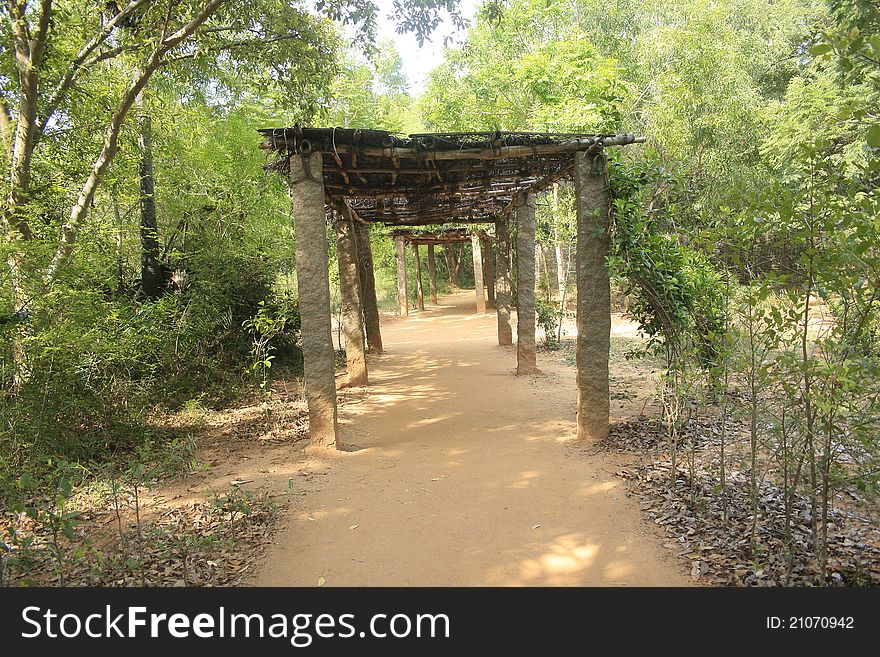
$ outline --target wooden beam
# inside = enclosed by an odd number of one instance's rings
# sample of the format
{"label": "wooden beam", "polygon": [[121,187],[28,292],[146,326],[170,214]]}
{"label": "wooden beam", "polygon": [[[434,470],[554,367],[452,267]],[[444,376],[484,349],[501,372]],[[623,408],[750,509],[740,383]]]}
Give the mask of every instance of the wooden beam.
{"label": "wooden beam", "polygon": [[[646,138],[633,135],[616,135],[607,137],[597,136],[574,139],[566,142],[550,144],[507,146],[472,149],[428,150],[411,148],[400,148],[392,146],[365,146],[341,144],[335,146],[333,150],[340,154],[362,155],[371,157],[407,160],[419,160],[424,162],[437,161],[488,160],[511,159],[585,151],[598,151],[605,147],[635,143],[643,143]],[[269,137],[261,146],[264,150],[292,151],[292,146],[283,135]]]}

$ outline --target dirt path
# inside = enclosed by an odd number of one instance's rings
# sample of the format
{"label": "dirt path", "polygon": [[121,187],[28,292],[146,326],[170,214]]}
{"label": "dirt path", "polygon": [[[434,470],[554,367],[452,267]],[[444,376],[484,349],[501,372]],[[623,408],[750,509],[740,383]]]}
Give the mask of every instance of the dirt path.
{"label": "dirt path", "polygon": [[683,585],[689,583],[667,555],[614,474],[612,457],[588,454],[566,442],[575,434],[575,386],[573,369],[539,354],[543,375],[526,378],[513,377],[515,350],[496,346],[494,314],[478,316],[473,313],[472,293],[464,292],[441,299],[441,306],[382,327],[387,355],[371,360],[371,388],[350,393],[339,414],[344,442],[358,446],[355,452],[317,454],[307,468],[317,483],[292,504],[286,528],[280,530],[254,583],[262,585],[325,585]]}

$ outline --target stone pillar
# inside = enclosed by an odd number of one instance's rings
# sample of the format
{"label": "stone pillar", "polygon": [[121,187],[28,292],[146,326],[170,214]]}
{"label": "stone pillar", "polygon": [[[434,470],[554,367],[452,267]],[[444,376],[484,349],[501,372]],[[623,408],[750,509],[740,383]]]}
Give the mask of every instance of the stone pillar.
{"label": "stone pillar", "polygon": [[517,222],[516,231],[517,269],[517,374],[522,375],[535,374],[539,372],[536,364],[535,317],[535,223],[536,201],[534,195],[519,194],[517,198],[516,211]]}
{"label": "stone pillar", "polygon": [[497,282],[496,297],[497,328],[499,345],[512,345],[512,331],[510,322],[511,306],[510,251],[510,244],[509,221],[506,216],[496,221],[496,247],[497,263],[496,278]]}
{"label": "stone pillar", "polygon": [[337,254],[342,313],[342,321],[347,364],[347,386],[368,386],[368,376],[365,351],[365,341],[360,288],[360,278],[357,257],[357,246],[353,223],[349,215],[334,211],[334,227],[337,244]]}
{"label": "stone pillar", "polygon": [[474,276],[475,283],[476,309],[477,313],[486,313],[486,303],[483,282],[483,268],[480,244],[480,239],[478,235],[472,233],[471,239],[473,254]]}
{"label": "stone pillar", "polygon": [[417,306],[418,310],[425,311],[422,281],[421,261],[420,260],[419,247],[417,243],[412,243],[414,261],[415,283]]}
{"label": "stone pillar", "polygon": [[406,264],[405,243],[403,237],[395,237],[397,268],[397,290],[399,313],[400,316],[407,316],[409,313],[407,293],[407,279]]}
{"label": "stone pillar", "polygon": [[438,305],[436,285],[435,244],[427,244],[427,265],[429,281],[430,302],[434,305]]}
{"label": "stone pillar", "polygon": [[335,353],[332,342],[328,252],[325,219],[324,192],[321,153],[313,153],[307,156],[295,154],[290,157],[290,196],[296,236],[295,251],[304,366],[304,385],[309,417],[309,428],[312,443],[322,446],[339,445],[337,438],[337,416],[335,374]]}
{"label": "stone pillar", "polygon": [[577,436],[579,440],[602,440],[608,436],[610,412],[609,365],[611,318],[610,281],[607,260],[610,246],[609,223],[609,201],[605,155],[599,154],[576,153],[575,158],[574,179],[576,195],[577,225],[576,266],[577,298],[577,343],[576,356],[578,393],[577,412]]}
{"label": "stone pillar", "polygon": [[496,302],[496,296],[495,275],[493,259],[493,255],[492,240],[487,237],[483,243],[484,250],[482,254],[483,258],[484,281],[487,295],[487,306],[491,308],[495,308]]}
{"label": "stone pillar", "polygon": [[374,266],[370,238],[370,226],[361,222],[353,222],[357,244],[360,287],[367,345],[369,353],[379,355],[383,353],[383,347],[380,328],[380,318],[378,308],[374,272]]}

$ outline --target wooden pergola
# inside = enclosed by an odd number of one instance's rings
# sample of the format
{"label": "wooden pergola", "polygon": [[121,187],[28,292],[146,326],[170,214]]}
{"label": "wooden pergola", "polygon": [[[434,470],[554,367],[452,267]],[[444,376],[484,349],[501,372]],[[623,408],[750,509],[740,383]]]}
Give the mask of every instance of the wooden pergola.
{"label": "wooden pergola", "polygon": [[411,229],[395,230],[391,233],[397,246],[397,280],[399,312],[402,316],[409,313],[407,283],[407,272],[405,256],[405,245],[411,245],[414,259],[416,299],[416,306],[420,311],[425,309],[422,286],[420,246],[425,245],[427,249],[427,264],[431,304],[437,305],[436,280],[435,246],[440,245],[448,247],[455,244],[470,243],[472,247],[474,269],[476,304],[477,312],[484,313],[488,307],[495,308],[495,293],[494,266],[490,244],[493,237],[485,230],[453,228],[441,231],[429,232],[416,232]]}
{"label": "wooden pergola", "polygon": [[[400,312],[407,315],[405,244],[412,244],[417,273],[420,269],[419,244],[427,244],[429,277],[432,282],[434,244],[472,241],[478,312],[485,312],[484,279],[491,284],[497,317],[498,345],[511,345],[511,226],[516,244],[517,375],[537,374],[535,346],[535,195],[561,179],[573,179],[576,192],[577,224],[577,422],[579,439],[601,439],[607,436],[609,420],[610,283],[607,262],[609,246],[609,190],[604,148],[645,141],[633,135],[494,132],[415,134],[404,139],[386,131],[297,127],[260,130],[265,139],[261,147],[280,156],[267,167],[288,176],[296,235],[296,251],[306,394],[313,442],[341,447],[337,427],[335,368],[331,329],[328,248],[324,232],[328,210],[336,233],[349,385],[368,384],[366,353],[383,353],[368,228],[374,222],[396,227]],[[494,238],[485,230],[448,230],[429,233],[413,233],[412,227],[472,224],[494,229]],[[424,308],[419,274],[416,287],[419,308]],[[436,288],[432,284],[432,302],[436,302]]]}

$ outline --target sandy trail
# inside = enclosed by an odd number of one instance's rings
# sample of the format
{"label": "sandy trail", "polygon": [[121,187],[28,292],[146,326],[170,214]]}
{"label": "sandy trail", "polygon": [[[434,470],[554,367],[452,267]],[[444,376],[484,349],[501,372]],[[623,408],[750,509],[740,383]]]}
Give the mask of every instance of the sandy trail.
{"label": "sandy trail", "polygon": [[339,413],[344,442],[356,445],[357,451],[316,455],[309,467],[321,484],[293,502],[286,527],[280,531],[254,583],[260,585],[316,585],[322,577],[326,586],[363,585],[681,585],[689,583],[641,519],[635,501],[625,496],[622,482],[614,476],[614,464],[601,455],[589,455],[568,443],[575,432],[575,386],[573,369],[539,356],[542,375],[524,378],[513,377],[515,350],[497,346],[494,314],[474,315],[472,292],[461,292],[442,299],[440,306],[382,327],[387,354],[371,360],[371,388],[349,393]]}

